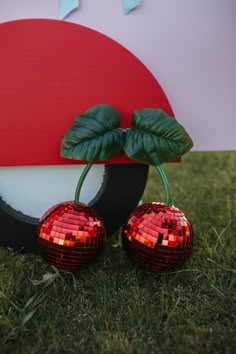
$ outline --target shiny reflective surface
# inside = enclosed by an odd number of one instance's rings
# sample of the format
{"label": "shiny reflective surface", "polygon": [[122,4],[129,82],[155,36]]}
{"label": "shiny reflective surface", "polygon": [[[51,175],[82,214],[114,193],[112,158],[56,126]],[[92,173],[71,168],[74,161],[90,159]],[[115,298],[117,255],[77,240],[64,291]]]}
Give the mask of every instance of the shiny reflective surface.
{"label": "shiny reflective surface", "polygon": [[153,203],[145,204],[137,208],[130,215],[127,223],[123,230],[122,240],[124,248],[129,258],[140,268],[147,271],[160,272],[172,269],[176,266],[184,263],[190,255],[193,243],[193,231],[190,222],[180,210],[174,206],[167,206],[163,203]]}
{"label": "shiny reflective surface", "polygon": [[73,202],[65,202],[54,206],[45,213],[39,221],[38,230],[38,243],[41,254],[48,263],[60,269],[65,269],[71,271],[79,269],[82,265],[90,263],[102,247],[105,237],[105,229],[101,218],[94,209],[82,203],[76,204]]}

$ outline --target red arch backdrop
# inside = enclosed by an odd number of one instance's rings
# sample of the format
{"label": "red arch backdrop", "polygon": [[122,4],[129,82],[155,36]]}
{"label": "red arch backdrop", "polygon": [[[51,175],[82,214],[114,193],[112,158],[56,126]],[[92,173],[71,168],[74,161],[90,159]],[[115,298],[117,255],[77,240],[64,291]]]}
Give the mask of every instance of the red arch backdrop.
{"label": "red arch backdrop", "polygon": [[[133,111],[146,107],[154,107],[161,108],[169,114],[173,115],[171,107],[165,94],[157,81],[147,68],[131,53],[125,48],[105,35],[83,26],[62,21],[34,19],[8,22],[0,24],[0,106],[1,118],[0,141],[0,166],[38,165],[56,165],[73,163],[73,161],[61,158],[59,154],[61,141],[66,131],[71,125],[76,115],[80,114],[92,106],[101,103],[106,103],[112,105],[120,112],[122,119],[122,127],[129,127]],[[110,163],[115,163],[119,164],[132,162],[122,153],[107,161]]]}

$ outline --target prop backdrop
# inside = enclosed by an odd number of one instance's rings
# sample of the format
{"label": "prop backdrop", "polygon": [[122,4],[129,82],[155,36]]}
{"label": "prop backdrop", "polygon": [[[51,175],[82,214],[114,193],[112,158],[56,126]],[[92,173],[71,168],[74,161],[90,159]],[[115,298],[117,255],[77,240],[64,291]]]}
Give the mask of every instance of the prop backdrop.
{"label": "prop backdrop", "polygon": [[[77,8],[65,17],[65,21],[81,24],[104,33],[123,45],[139,58],[151,72],[162,86],[170,101],[176,117],[186,128],[192,136],[195,144],[194,150],[234,150],[236,145],[234,134],[236,123],[234,117],[234,103],[236,87],[235,72],[235,56],[236,52],[235,43],[236,25],[234,20],[236,12],[236,3],[232,0],[198,0],[171,0],[167,2],[163,0],[145,0],[131,4],[130,12],[125,10],[125,1],[116,0],[112,2],[108,0],[99,1],[89,0],[82,0]],[[53,190],[46,174],[53,180],[57,180],[58,175],[62,176],[72,188],[65,193],[73,199],[74,181],[78,178],[73,166],[67,166],[67,172],[58,166],[41,168],[40,171],[33,171],[28,167],[19,167],[11,171],[6,167],[0,169],[0,184],[4,191],[12,193],[12,202],[16,203],[23,199],[23,207],[33,208],[32,194],[30,191],[27,199],[18,186],[23,181],[28,185],[29,180],[37,189],[38,183],[44,176],[46,180],[44,191],[49,198],[48,205],[52,205],[52,199],[57,197],[59,202],[65,198],[60,195],[61,191]],[[0,2],[0,22],[29,18],[42,18],[59,19],[62,3],[58,0],[47,1],[43,0],[11,0]],[[90,186],[96,186],[90,195],[85,193],[88,202],[95,195],[103,180],[104,166],[97,166],[98,169],[90,182]],[[26,213],[32,216],[38,216],[39,210],[34,214]],[[29,178],[27,182],[25,178],[25,173]],[[54,194],[53,198],[49,192]]]}
{"label": "prop backdrop", "polygon": [[[123,9],[123,2],[119,0],[80,0],[80,7],[72,12],[64,20],[84,25],[101,32],[111,37],[127,48],[143,62],[162,86],[170,101],[176,117],[186,128],[193,138],[195,151],[216,150],[235,150],[236,142],[234,133],[236,129],[235,110],[236,84],[236,2],[232,0],[142,0],[141,4],[125,16]],[[59,19],[60,11],[60,0],[9,0],[0,2],[0,22],[25,18],[44,18]]]}

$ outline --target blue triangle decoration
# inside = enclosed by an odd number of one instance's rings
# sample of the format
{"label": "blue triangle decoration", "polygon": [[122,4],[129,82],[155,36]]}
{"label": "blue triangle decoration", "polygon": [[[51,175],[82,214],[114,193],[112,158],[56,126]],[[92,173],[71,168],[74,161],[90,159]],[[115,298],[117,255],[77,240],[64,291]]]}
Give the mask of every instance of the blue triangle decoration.
{"label": "blue triangle decoration", "polygon": [[64,19],[67,15],[77,8],[79,7],[79,0],[60,0],[60,9],[59,18],[60,20]]}
{"label": "blue triangle decoration", "polygon": [[135,8],[141,4],[141,0],[123,0],[123,5],[124,13],[127,14]]}

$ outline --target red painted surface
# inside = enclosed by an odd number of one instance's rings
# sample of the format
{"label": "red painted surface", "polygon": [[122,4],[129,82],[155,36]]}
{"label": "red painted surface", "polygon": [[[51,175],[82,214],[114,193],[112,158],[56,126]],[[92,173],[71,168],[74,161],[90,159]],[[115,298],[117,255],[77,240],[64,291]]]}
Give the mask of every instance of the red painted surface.
{"label": "red painted surface", "polygon": [[[66,131],[72,124],[76,115],[80,114],[94,105],[105,103],[112,105],[120,112],[122,119],[122,127],[129,127],[132,114],[135,110],[145,108],[161,108],[169,114],[173,115],[169,102],[159,84],[150,72],[132,53],[109,37],[83,26],[62,21],[33,19],[8,22],[0,24],[0,166],[38,165],[50,165],[71,164],[72,161],[60,157],[60,143]],[[111,158],[108,163],[132,163],[123,153]]]}

